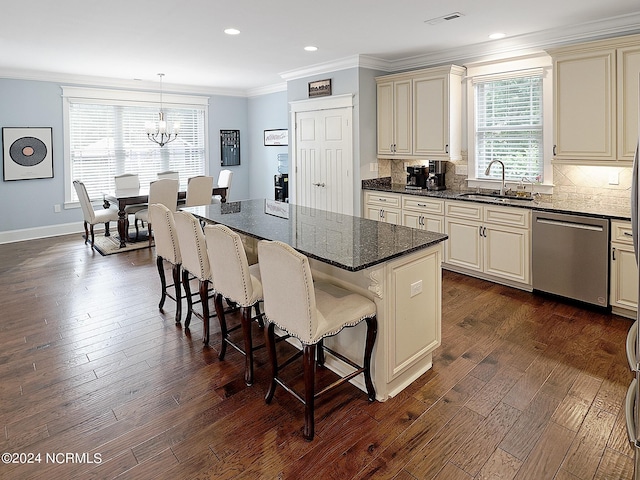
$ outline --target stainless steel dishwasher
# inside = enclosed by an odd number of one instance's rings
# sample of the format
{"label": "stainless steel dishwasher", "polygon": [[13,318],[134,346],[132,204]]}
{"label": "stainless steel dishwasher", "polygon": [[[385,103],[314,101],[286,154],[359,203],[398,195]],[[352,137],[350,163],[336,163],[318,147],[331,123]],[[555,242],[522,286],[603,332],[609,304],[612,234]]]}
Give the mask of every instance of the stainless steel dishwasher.
{"label": "stainless steel dishwasher", "polygon": [[542,292],[561,296],[602,307],[608,307],[609,277],[609,223],[608,219],[533,211],[532,243],[532,281],[534,291]]}

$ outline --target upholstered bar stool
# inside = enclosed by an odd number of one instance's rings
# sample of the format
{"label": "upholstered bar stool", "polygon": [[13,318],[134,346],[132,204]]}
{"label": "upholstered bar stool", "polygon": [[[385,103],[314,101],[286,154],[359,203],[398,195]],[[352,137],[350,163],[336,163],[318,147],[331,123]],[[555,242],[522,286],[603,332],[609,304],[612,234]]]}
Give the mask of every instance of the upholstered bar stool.
{"label": "upholstered bar stool", "polygon": [[[149,207],[149,219],[153,223],[154,229],[156,260],[162,290],[159,305],[159,310],[163,313],[163,307],[167,297],[168,297],[176,302],[176,312],[175,321],[177,325],[181,323],[182,300],[181,283],[181,267],[182,261],[180,248],[173,213],[165,206],[161,204],[151,204]],[[172,265],[173,284],[167,285],[164,266],[165,261]],[[175,294],[171,294],[167,289],[173,287],[175,290]]]}
{"label": "upholstered bar stool", "polygon": [[[210,328],[209,323],[210,318],[209,301],[209,289],[212,279],[204,234],[198,220],[189,212],[178,211],[174,215],[178,239],[180,247],[182,262],[182,283],[185,290],[185,296],[187,300],[188,311],[185,320],[185,328],[189,327],[191,316],[195,315],[203,321],[203,343],[208,345]],[[197,312],[193,307],[194,303],[199,303],[193,301],[190,286],[190,274],[199,281],[199,301],[202,305],[202,313]]]}
{"label": "upholstered bar stool", "polygon": [[[172,211],[176,212],[177,206],[177,198],[179,185],[178,180],[165,178],[150,183],[149,194],[149,205],[154,204],[163,204]],[[147,223],[149,247],[151,247],[152,237],[152,224],[149,220],[149,210],[146,209],[136,212],[135,217],[136,240],[138,237],[139,230],[138,225],[138,220]]]}
{"label": "upholstered bar stool", "polygon": [[[281,385],[305,406],[303,437],[311,441],[314,436],[314,400],[361,373],[363,373],[369,401],[375,401],[375,392],[370,373],[371,356],[377,333],[376,307],[374,302],[360,295],[331,284],[318,282],[314,285],[308,258],[282,242],[272,241],[261,241],[258,245],[258,255],[263,287],[265,317],[268,322],[265,334],[271,367],[271,382],[265,398],[266,403],[271,403],[277,384]],[[363,320],[367,323],[366,341],[362,366],[325,346],[323,339],[337,334],[345,327],[355,326]],[[353,372],[341,378],[319,392],[315,393],[315,379],[316,363],[323,364],[325,352],[355,368]],[[302,350],[279,366],[276,355],[275,342],[275,326],[301,342]],[[304,394],[299,396],[279,375],[281,369],[298,356],[303,356]]]}
{"label": "upholstered bar stool", "polygon": [[[245,382],[248,386],[253,384],[253,351],[265,345],[254,347],[251,329],[252,322],[255,318],[261,323],[262,316],[259,309],[259,303],[262,299],[262,285],[260,279],[260,272],[258,264],[249,266],[241,237],[224,225],[207,225],[204,230],[215,294],[215,306],[222,333],[222,344],[219,356],[220,361],[224,359],[227,343],[245,355]],[[223,305],[223,297],[239,306],[241,311],[241,326],[243,334],[244,349],[232,341],[230,334],[236,327],[228,330]],[[256,310],[256,316],[252,317],[252,309]]]}

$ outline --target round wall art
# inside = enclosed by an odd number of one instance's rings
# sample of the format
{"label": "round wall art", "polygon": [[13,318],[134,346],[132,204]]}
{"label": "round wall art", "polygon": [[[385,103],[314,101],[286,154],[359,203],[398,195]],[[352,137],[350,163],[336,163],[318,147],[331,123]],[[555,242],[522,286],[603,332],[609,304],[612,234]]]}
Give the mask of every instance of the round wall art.
{"label": "round wall art", "polygon": [[3,172],[5,181],[48,178],[53,178],[52,135],[52,127],[32,128],[4,127],[2,131],[3,145]]}

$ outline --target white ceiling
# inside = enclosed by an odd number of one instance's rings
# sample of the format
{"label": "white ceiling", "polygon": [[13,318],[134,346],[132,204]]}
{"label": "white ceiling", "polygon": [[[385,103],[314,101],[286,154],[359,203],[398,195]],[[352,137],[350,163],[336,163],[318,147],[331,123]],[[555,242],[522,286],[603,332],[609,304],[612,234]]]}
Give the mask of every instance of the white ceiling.
{"label": "white ceiling", "polygon": [[[165,88],[170,85],[248,94],[279,87],[297,74],[336,70],[336,65],[362,64],[388,71],[489,56],[628,33],[640,33],[640,2],[636,0],[454,0],[450,1],[400,0],[232,0],[224,2],[217,0],[110,0],[10,0],[4,3],[0,18],[0,77],[39,78],[70,78],[93,77],[143,85],[157,83],[157,73],[164,72]],[[424,21],[459,11],[463,17],[430,25]],[[504,40],[489,41],[488,34],[499,31],[508,35]],[[231,36],[222,33],[227,26],[241,30],[241,35]],[[310,53],[302,50],[307,45],[315,45],[320,50]]]}

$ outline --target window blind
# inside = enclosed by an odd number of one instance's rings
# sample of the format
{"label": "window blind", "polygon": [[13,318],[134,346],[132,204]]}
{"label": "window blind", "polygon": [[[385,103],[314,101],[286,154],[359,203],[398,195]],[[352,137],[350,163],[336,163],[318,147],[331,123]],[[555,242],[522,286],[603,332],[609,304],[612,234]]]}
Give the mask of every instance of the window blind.
{"label": "window blind", "polygon": [[[101,100],[69,99],[68,110],[68,131],[70,170],[69,182],[78,179],[85,183],[91,199],[102,199],[102,192],[115,190],[114,176],[125,173],[137,173],[143,186],[155,180],[158,172],[170,170],[178,171],[180,175],[180,188],[185,190],[188,177],[206,174],[205,108],[198,106],[172,106],[164,108],[165,118],[169,124],[180,122],[180,132],[176,140],[161,147],[146,137],[145,122],[158,120],[159,107],[155,106],[139,105],[129,102]],[[78,201],[72,188],[73,201]]]}
{"label": "window blind", "polygon": [[531,180],[543,181],[543,123],[542,100],[542,74],[526,76],[516,75],[511,78],[502,78],[475,82],[475,130],[476,178],[501,178],[502,173],[499,168],[493,168],[488,176],[484,173],[491,160],[501,160],[505,166],[505,178],[518,181],[525,177]]}

